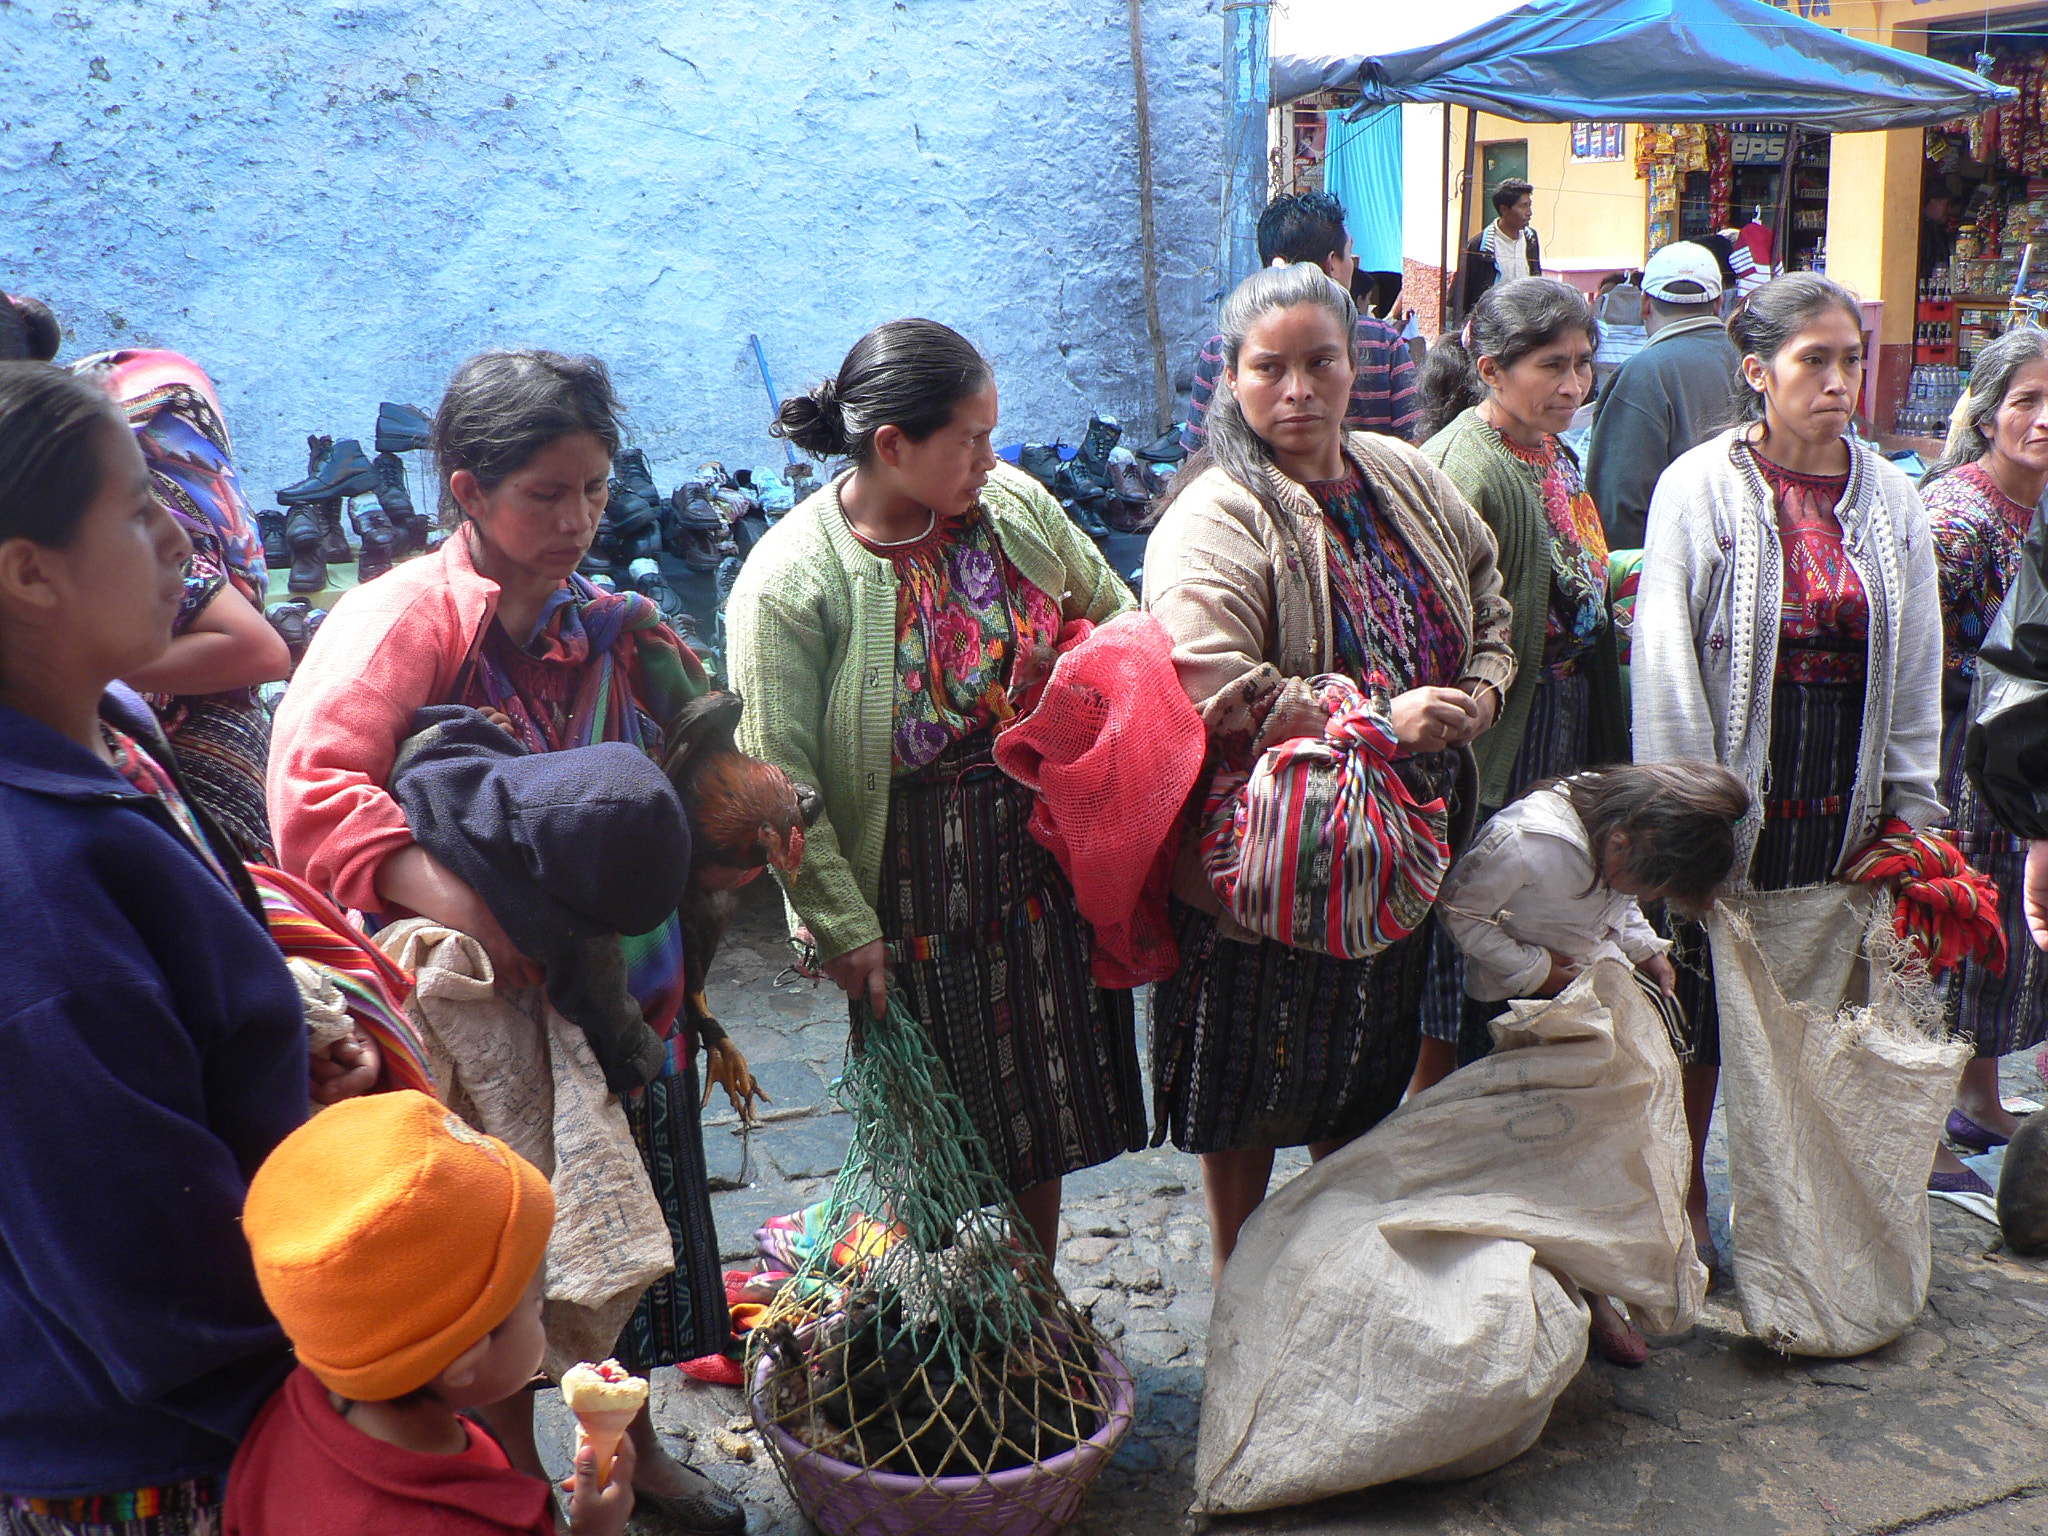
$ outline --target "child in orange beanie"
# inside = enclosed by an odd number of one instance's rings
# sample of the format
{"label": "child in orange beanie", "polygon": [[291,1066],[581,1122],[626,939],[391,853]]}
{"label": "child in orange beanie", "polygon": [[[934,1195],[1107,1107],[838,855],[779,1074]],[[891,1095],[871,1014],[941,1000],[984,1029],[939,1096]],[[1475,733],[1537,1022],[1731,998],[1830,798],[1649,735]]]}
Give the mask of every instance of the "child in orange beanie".
{"label": "child in orange beanie", "polygon": [[[554,1536],[556,1527],[548,1484],[515,1471],[497,1442],[466,1411],[508,1399],[532,1379],[542,1360],[541,1267],[555,1212],[551,1188],[540,1172],[499,1140],[479,1133],[426,1094],[404,1091],[353,1099],[324,1111],[281,1142],[249,1186],[244,1225],[263,1295],[294,1345],[300,1366],[258,1414],[230,1470],[224,1527],[227,1536],[355,1536],[364,1531]],[[620,1536],[633,1506],[633,1452],[628,1441],[600,1487],[593,1454],[579,1457],[568,1508],[572,1536]]]}

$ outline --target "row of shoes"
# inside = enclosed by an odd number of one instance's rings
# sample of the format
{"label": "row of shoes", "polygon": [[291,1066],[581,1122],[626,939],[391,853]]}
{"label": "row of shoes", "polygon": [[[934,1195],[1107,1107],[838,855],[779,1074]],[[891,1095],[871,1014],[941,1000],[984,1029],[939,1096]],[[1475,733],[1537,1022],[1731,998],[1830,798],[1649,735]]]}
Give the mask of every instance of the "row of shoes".
{"label": "row of shoes", "polygon": [[1122,426],[1115,417],[1096,412],[1076,449],[1069,451],[1063,443],[1021,445],[1017,465],[1047,487],[1077,525],[1097,540],[1115,533],[1136,533],[1146,525],[1148,508],[1156,496],[1165,489],[1184,453],[1176,430],[1171,430],[1141,449],[1121,445]]}
{"label": "row of shoes", "polygon": [[[359,440],[308,434],[308,478],[276,492],[279,509],[258,514],[268,564],[290,566],[289,591],[312,594],[328,585],[327,566],[357,561],[359,584],[386,572],[397,559],[437,547],[444,534],[412,503],[400,454],[428,448],[432,423],[418,407],[387,402],[380,404],[375,436],[376,457],[366,454]],[[360,547],[351,546],[342,524],[345,504]],[[356,498],[373,498],[369,505],[356,505]]]}
{"label": "row of shoes", "polygon": [[665,497],[655,485],[644,451],[633,447],[617,454],[605,513],[582,570],[586,577],[628,571],[663,549],[692,572],[709,573],[728,555],[744,556],[772,520],[809,489],[810,465],[793,465],[788,483],[771,476],[772,485],[756,486],[752,470],[729,471],[715,460],[700,465],[695,478],[681,482]]}

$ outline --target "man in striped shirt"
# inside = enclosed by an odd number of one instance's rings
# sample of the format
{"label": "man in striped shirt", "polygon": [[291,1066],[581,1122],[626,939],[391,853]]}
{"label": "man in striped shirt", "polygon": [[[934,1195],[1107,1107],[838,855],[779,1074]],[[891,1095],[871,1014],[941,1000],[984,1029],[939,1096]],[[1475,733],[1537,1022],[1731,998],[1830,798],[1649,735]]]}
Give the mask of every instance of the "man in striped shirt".
{"label": "man in striped shirt", "polygon": [[[1346,428],[1412,439],[1421,417],[1414,389],[1414,365],[1409,349],[1394,327],[1360,310],[1355,333],[1356,373],[1345,421]],[[1341,204],[1327,193],[1313,192],[1280,197],[1266,206],[1257,230],[1261,261],[1268,266],[1307,262],[1318,265],[1348,293],[1357,264]],[[1225,368],[1222,336],[1216,335],[1204,346],[1195,365],[1188,416],[1180,435],[1190,455],[1206,444],[1205,416]]]}

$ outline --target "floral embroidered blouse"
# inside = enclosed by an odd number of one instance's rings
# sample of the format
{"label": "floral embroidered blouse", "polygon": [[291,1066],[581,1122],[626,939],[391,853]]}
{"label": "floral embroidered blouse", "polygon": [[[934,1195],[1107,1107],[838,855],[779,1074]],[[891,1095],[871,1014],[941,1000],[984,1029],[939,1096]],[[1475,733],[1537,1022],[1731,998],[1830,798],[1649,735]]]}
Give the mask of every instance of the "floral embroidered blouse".
{"label": "floral embroidered blouse", "polygon": [[1608,548],[1600,516],[1572,456],[1561,451],[1555,437],[1546,437],[1541,447],[1531,449],[1502,433],[1500,440],[1507,451],[1537,471],[1541,482],[1541,498],[1552,537],[1552,577],[1544,656],[1546,667],[1557,667],[1589,654],[1607,622]]}
{"label": "floral embroidered blouse", "polygon": [[2023,544],[2036,510],[2008,497],[1979,463],[1963,464],[1923,490],[1937,562],[1943,619],[1944,695],[1951,708],[1961,707],[1976,674],[1977,652],[2018,574]]}
{"label": "floral embroidered blouse", "polygon": [[1057,600],[1024,579],[1001,549],[989,523],[978,507],[959,517],[936,519],[928,533],[906,544],[861,543],[890,561],[898,578],[894,758],[896,773],[916,772],[934,762],[948,747],[1015,715],[1015,698],[1049,672],[1062,617]]}
{"label": "floral embroidered blouse", "polygon": [[1846,493],[1848,475],[1811,475],[1791,471],[1746,448],[1774,498],[1783,566],[1780,635],[1774,678],[1781,683],[1861,683],[1866,674],[1870,611],[1867,593],[1843,546],[1843,531],[1835,510]]}

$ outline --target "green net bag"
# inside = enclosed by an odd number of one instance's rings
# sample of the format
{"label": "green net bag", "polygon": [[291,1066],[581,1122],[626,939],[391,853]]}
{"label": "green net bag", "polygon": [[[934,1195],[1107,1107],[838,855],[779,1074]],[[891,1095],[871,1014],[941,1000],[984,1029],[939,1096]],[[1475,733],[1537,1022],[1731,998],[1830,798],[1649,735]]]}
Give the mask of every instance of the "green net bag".
{"label": "green net bag", "polygon": [[871,1024],[834,1093],[854,1119],[849,1152],[827,1203],[825,1241],[783,1288],[752,1336],[748,1365],[753,1415],[779,1471],[803,1511],[826,1532],[991,1532],[1014,1536],[1054,1532],[1074,1517],[1093,1480],[1131,1424],[1133,1392],[1129,1373],[1061,1290],[917,1020],[893,997],[885,1020]]}

